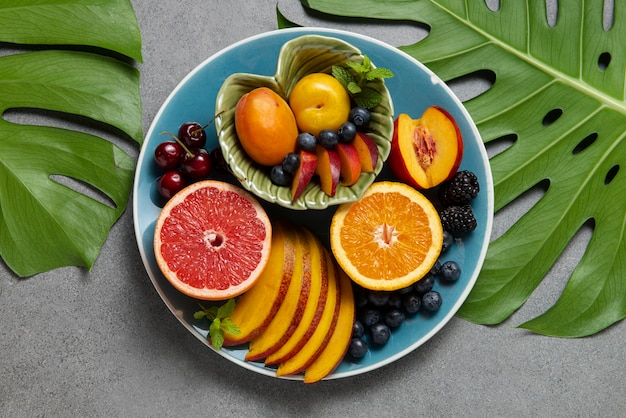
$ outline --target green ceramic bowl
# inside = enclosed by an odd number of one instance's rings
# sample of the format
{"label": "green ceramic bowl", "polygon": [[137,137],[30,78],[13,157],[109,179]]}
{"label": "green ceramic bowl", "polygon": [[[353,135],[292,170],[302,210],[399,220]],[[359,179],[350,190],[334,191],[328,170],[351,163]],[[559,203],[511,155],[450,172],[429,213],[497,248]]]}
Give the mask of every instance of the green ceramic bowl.
{"label": "green ceramic bowl", "polygon": [[262,199],[288,208],[301,210],[310,209],[324,209],[329,206],[358,200],[380,172],[390,152],[393,129],[393,104],[388,90],[382,80],[372,82],[368,85],[379,92],[384,100],[371,110],[372,117],[368,132],[377,144],[379,151],[379,159],[374,173],[362,173],[357,183],[349,187],[338,185],[335,197],[328,196],[321,189],[317,180],[313,180],[301,196],[292,202],[290,188],[277,186],[272,183],[269,176],[269,168],[260,165],[251,160],[243,149],[237,137],[235,126],[235,108],[238,101],[243,95],[258,87],[268,87],[287,100],[295,84],[305,75],[318,72],[331,73],[332,65],[340,65],[347,61],[363,61],[363,56],[360,50],[346,42],[332,37],[316,35],[304,35],[286,43],[280,48],[275,76],[267,76],[244,73],[234,73],[226,79],[218,92],[216,100],[216,114],[220,114],[215,121],[220,148],[228,165],[243,187]]}

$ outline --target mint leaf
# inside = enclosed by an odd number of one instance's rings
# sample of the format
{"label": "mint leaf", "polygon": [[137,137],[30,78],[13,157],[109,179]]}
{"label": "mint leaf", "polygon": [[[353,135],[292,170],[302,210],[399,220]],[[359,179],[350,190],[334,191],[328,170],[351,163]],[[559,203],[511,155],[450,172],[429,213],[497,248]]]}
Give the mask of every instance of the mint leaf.
{"label": "mint leaf", "polygon": [[230,299],[227,303],[221,306],[217,309],[217,312],[216,317],[219,318],[224,318],[232,314],[234,310],[235,306],[235,299]]}
{"label": "mint leaf", "polygon": [[360,93],[354,96],[355,103],[361,107],[368,108],[372,108],[376,106],[381,102],[382,98],[380,94],[376,91],[368,87],[364,87]]}
{"label": "mint leaf", "polygon": [[372,81],[376,79],[381,79],[390,78],[394,76],[393,72],[390,70],[386,68],[376,68],[369,71],[366,75],[366,77],[368,81]]}
{"label": "mint leaf", "polygon": [[356,82],[352,81],[346,86],[345,86],[349,93],[355,95],[359,93],[361,93],[362,90]]}
{"label": "mint leaf", "polygon": [[221,329],[225,332],[229,333],[230,334],[237,335],[241,333],[240,328],[233,322],[231,318],[224,318],[221,322]]}
{"label": "mint leaf", "polygon": [[196,311],[193,316],[194,316],[194,319],[199,320],[200,320],[206,317],[206,312],[204,311]]}
{"label": "mint leaf", "polygon": [[351,97],[358,106],[372,108],[379,104],[382,100],[381,94],[365,85],[369,82],[390,78],[394,76],[393,72],[389,69],[385,68],[372,68],[372,63],[368,56],[364,55],[363,62],[350,61],[346,61],[344,66],[332,66],[332,74],[346,89]]}
{"label": "mint leaf", "polygon": [[229,317],[234,311],[236,302],[233,297],[224,304],[220,306],[211,306],[206,308],[201,305],[202,310],[195,312],[194,317],[197,321],[206,318],[212,321],[209,327],[209,339],[214,348],[218,350],[222,347],[225,338],[224,337],[225,332],[232,334],[240,334],[240,329]]}
{"label": "mint leaf", "polygon": [[210,326],[210,337],[211,343],[216,350],[221,349],[224,341],[224,331],[222,328],[221,322],[219,318],[215,318]]}
{"label": "mint leaf", "polygon": [[350,83],[354,82],[352,75],[349,70],[343,67],[337,66],[332,66],[332,74],[343,86],[347,88]]}

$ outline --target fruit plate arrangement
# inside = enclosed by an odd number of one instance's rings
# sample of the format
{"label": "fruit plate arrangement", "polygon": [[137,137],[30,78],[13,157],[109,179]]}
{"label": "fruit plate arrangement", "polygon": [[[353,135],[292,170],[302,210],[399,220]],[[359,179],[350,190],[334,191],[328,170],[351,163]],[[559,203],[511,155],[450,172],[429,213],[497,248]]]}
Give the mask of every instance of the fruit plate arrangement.
{"label": "fruit plate arrangement", "polygon": [[[372,347],[365,356],[357,360],[346,357],[326,379],[341,378],[365,373],[396,361],[421,346],[449,322],[466,298],[478,277],[488,246],[493,219],[493,184],[487,155],[476,127],[460,101],[439,78],[419,62],[397,49],[377,40],[350,32],[319,28],[294,28],[269,32],[243,40],[217,53],[200,64],[184,78],[166,100],[153,121],[139,155],[134,187],[133,204],[135,234],[145,268],[157,292],[175,317],[197,338],[213,350],[208,340],[208,326],[193,317],[199,308],[198,300],[184,295],[173,287],[160,271],[153,246],[155,226],[165,202],[158,190],[158,180],[162,173],[154,161],[155,148],[164,141],[163,132],[174,132],[187,121],[210,121],[216,113],[216,98],[225,81],[234,74],[247,73],[270,77],[275,75],[280,51],[283,45],[302,36],[317,35],[336,38],[352,45],[370,58],[374,64],[392,69],[394,76],[384,82],[393,101],[393,109],[396,114],[406,114],[418,119],[428,108],[444,108],[455,120],[464,142],[463,158],[458,169],[474,172],[480,184],[480,193],[470,202],[478,226],[471,233],[456,239],[455,243],[441,258],[442,262],[448,259],[456,261],[462,270],[459,278],[451,285],[439,285],[438,289],[444,301],[439,310],[428,315],[420,314],[406,318],[393,332],[387,343],[379,347]],[[262,205],[272,219],[289,221],[307,227],[328,249],[330,240],[330,223],[337,206],[316,210],[295,210],[261,199]],[[260,374],[276,377],[276,369],[259,362],[244,360],[249,347],[241,345],[221,348],[215,351],[227,360]],[[207,128],[206,149],[211,150],[218,147],[218,135],[215,129]],[[375,179],[398,181],[385,166]],[[281,378],[303,380],[302,375],[289,375]],[[224,176],[225,181],[238,184],[234,177]]]}

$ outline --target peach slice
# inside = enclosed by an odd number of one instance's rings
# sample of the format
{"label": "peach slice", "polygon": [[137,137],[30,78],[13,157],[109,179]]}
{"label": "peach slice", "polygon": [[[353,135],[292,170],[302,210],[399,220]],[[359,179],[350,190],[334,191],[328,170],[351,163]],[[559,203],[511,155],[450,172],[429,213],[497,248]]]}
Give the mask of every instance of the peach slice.
{"label": "peach slice", "polygon": [[379,154],[378,148],[374,140],[368,135],[362,132],[358,132],[352,142],[358,153],[361,164],[361,171],[369,173],[374,172],[378,162]]}
{"label": "peach slice", "polygon": [[406,114],[400,114],[395,122],[389,161],[390,168],[397,178],[419,189],[430,189],[451,178],[458,169],[463,155],[463,142],[460,130],[454,118],[443,108],[436,106],[428,107],[419,119],[414,120]]}
{"label": "peach slice", "polygon": [[307,187],[315,173],[317,165],[317,158],[316,154],[303,150],[299,150],[300,160],[300,165],[294,174],[291,190],[292,202],[298,199]]}
{"label": "peach slice", "polygon": [[282,376],[299,373],[305,370],[308,366],[314,362],[327,345],[336,326],[339,315],[341,292],[338,268],[329,252],[323,248],[323,258],[325,261],[328,272],[328,292],[326,302],[322,316],[312,336],[302,348],[292,357],[286,361],[281,363],[276,372],[277,376]]}
{"label": "peach slice", "polygon": [[308,230],[303,228],[301,233],[303,234],[305,240],[309,242],[311,258],[311,282],[309,294],[304,310],[302,318],[294,332],[278,350],[268,356],[265,361],[266,365],[278,364],[288,360],[296,354],[306,343],[310,339],[318,325],[322,316],[326,302],[326,298],[328,293],[328,273],[325,260],[323,254],[323,248],[321,242],[315,238],[313,234]]}
{"label": "peach slice", "polygon": [[321,190],[329,196],[334,196],[336,192],[336,188],[339,183],[341,171],[341,165],[339,155],[334,149],[327,149],[317,144],[316,149],[316,153],[318,160],[316,171],[319,177]]}
{"label": "peach slice", "polygon": [[244,358],[248,361],[257,361],[265,358],[279,349],[295,331],[303,316],[311,285],[311,258],[309,242],[302,238],[301,234],[295,233],[295,241],[296,253],[294,271],[290,284],[282,304],[269,324],[262,333],[250,341],[248,352]]}
{"label": "peach slice", "polygon": [[[230,317],[240,330],[240,334],[232,334],[225,331],[223,346],[232,346],[248,342],[263,332],[277,312],[285,298],[294,270],[296,257],[295,236],[283,222],[277,222],[273,226],[272,245],[268,263],[255,285],[238,299],[234,311]],[[259,303],[260,299],[267,303]]]}
{"label": "peach slice", "polygon": [[355,318],[355,304],[351,281],[341,269],[338,269],[341,291],[340,308],[336,326],[327,345],[311,365],[306,368],[304,378],[304,383],[314,383],[329,375],[340,363],[343,359],[348,349],[352,334],[353,326]]}
{"label": "peach slice", "polygon": [[358,181],[361,171],[361,161],[356,148],[351,144],[339,143],[336,147],[340,160],[341,170],[341,184],[345,186],[352,186]]}

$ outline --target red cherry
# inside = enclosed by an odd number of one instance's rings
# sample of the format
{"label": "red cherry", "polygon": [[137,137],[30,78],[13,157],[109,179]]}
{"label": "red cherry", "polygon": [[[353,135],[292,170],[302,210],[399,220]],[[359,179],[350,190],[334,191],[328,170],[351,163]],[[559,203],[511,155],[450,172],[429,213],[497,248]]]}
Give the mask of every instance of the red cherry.
{"label": "red cherry", "polygon": [[160,168],[166,171],[168,171],[178,167],[182,160],[184,151],[180,144],[176,142],[167,141],[159,144],[154,151],[154,157],[155,161]]}
{"label": "red cherry", "polygon": [[212,160],[210,154],[203,148],[189,150],[192,154],[185,154],[182,164],[182,170],[185,175],[194,180],[200,180],[208,177],[212,169]]}
{"label": "red cherry", "polygon": [[183,175],[177,170],[170,170],[165,173],[159,178],[158,183],[158,191],[162,197],[169,200],[173,196],[179,191],[183,189],[187,184],[187,183]]}
{"label": "red cherry", "polygon": [[178,132],[178,137],[187,147],[192,148],[202,148],[206,143],[206,132],[200,124],[196,122],[186,122],[181,125]]}

